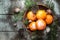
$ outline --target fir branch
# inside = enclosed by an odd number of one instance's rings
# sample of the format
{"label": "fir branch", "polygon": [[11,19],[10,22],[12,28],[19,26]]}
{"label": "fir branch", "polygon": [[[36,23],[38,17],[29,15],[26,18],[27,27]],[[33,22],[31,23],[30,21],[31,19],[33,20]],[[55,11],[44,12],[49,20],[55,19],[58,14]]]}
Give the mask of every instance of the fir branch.
{"label": "fir branch", "polygon": [[46,3],[46,4],[49,8],[53,10],[54,9],[54,5],[52,1],[53,0],[48,1],[50,0],[47,0]]}
{"label": "fir branch", "polygon": [[21,21],[23,19],[24,11],[20,11],[20,12],[14,15],[13,15],[12,19],[15,23],[16,22],[20,20]]}
{"label": "fir branch", "polygon": [[33,5],[37,5],[35,4],[37,3],[32,0],[26,0],[25,3],[25,7],[28,8],[32,6]]}
{"label": "fir branch", "polygon": [[[51,29],[49,33],[47,35],[47,39],[45,40],[58,40],[56,39],[57,29],[57,23],[56,25],[57,21],[55,17],[54,19],[55,19],[51,25],[49,25],[50,29]],[[51,9],[52,9],[52,10],[55,14],[54,9],[54,2],[53,4],[52,0],[48,1],[50,0],[47,0],[46,3],[47,6]],[[54,16],[56,15],[54,14],[53,14]]]}

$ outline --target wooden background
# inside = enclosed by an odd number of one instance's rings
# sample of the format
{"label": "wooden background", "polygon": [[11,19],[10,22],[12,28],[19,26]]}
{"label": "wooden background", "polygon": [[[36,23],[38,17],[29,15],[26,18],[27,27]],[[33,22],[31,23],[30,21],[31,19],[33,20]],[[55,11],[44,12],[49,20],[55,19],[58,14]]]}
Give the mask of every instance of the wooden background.
{"label": "wooden background", "polygon": [[[17,22],[17,25],[19,26],[15,27],[14,26],[14,21],[11,20],[14,18],[11,18],[15,15],[10,15],[14,13],[12,11],[15,6],[20,7],[21,7],[21,10],[25,9],[24,8],[24,2],[22,2],[26,0],[0,0],[0,40],[17,40],[19,39],[15,39],[16,34],[18,36],[19,36],[17,31],[19,31],[19,28],[22,28],[23,23],[20,21]],[[57,34],[57,40],[60,40],[60,27],[58,27]],[[34,0],[35,2],[39,3],[41,2],[44,3],[41,1],[45,1],[43,0]],[[60,10],[60,0],[56,0],[57,4],[58,2],[59,8]],[[25,39],[22,38],[21,40],[31,40],[29,38]],[[26,33],[28,36],[27,37],[29,37],[29,36],[30,35]],[[16,38],[18,38],[17,36]],[[26,36],[26,35],[25,34],[25,36]]]}

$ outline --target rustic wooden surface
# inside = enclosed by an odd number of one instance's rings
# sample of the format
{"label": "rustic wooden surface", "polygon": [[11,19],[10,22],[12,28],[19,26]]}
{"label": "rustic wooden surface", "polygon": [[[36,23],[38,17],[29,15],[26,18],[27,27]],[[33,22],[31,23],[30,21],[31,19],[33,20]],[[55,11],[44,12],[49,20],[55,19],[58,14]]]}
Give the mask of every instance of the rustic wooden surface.
{"label": "rustic wooden surface", "polygon": [[[16,32],[20,29],[18,28],[23,28],[21,26],[23,25],[22,22],[18,21],[17,24],[18,22],[17,26],[18,25],[17,27],[14,27],[13,24],[11,17],[13,15],[5,15],[8,14],[12,14],[13,12],[12,13],[12,8],[16,6],[23,8],[25,7],[23,7],[24,5],[21,6],[22,3],[21,2],[25,0],[0,0],[0,40],[16,40],[14,38],[18,33]],[[58,36],[57,40],[60,40],[60,26],[57,32],[58,33],[57,36]],[[60,0],[56,0],[58,4],[59,4],[60,4]],[[39,2],[41,1],[37,1],[35,2]],[[27,39],[30,40],[29,38]],[[27,36],[29,37],[29,35]],[[18,4],[18,5],[17,6],[17,4]],[[20,24],[21,25],[19,25],[19,24]],[[25,36],[26,36],[26,35],[25,34]],[[24,39],[23,38],[23,40],[24,40]],[[60,6],[60,5],[59,5],[59,6]]]}

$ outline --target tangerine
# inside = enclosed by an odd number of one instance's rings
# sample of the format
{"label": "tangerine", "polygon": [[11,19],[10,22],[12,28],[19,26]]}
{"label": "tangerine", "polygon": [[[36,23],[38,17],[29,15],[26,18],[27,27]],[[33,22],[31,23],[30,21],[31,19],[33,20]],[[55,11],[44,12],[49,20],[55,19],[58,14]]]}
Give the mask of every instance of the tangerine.
{"label": "tangerine", "polygon": [[42,19],[40,19],[36,21],[36,26],[38,30],[44,30],[46,27],[46,22]]}
{"label": "tangerine", "polygon": [[37,19],[45,19],[47,14],[45,11],[46,10],[38,10],[36,14]]}
{"label": "tangerine", "polygon": [[35,14],[31,11],[30,10],[27,14],[27,19],[32,20],[36,20],[36,18]]}
{"label": "tangerine", "polygon": [[51,15],[47,15],[45,20],[47,24],[51,24],[53,21],[53,16]]}
{"label": "tangerine", "polygon": [[30,30],[32,31],[36,30],[36,23],[35,22],[31,22],[29,25]]}

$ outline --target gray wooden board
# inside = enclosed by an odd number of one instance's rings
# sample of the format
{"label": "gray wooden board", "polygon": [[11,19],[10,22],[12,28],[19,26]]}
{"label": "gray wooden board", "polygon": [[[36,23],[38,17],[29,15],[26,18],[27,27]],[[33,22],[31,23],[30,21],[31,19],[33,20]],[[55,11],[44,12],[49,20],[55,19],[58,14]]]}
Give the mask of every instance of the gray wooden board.
{"label": "gray wooden board", "polygon": [[[10,14],[13,14],[11,13],[11,10],[14,6],[18,6],[19,7],[21,6],[21,8],[23,8],[23,3],[22,2],[25,2],[21,0],[16,1],[16,0],[0,0],[0,40],[12,40],[17,33],[17,32],[19,30],[19,28],[22,28],[22,26],[23,24],[19,21],[17,22],[17,27],[13,27],[13,23],[10,17],[11,17],[11,15],[6,15],[6,14],[10,13]],[[59,31],[60,29],[59,28],[57,33],[58,33],[57,36],[59,37],[57,38],[57,40],[60,40],[60,31]],[[56,0],[58,4],[59,3],[60,4],[59,0]],[[34,1],[36,1],[34,0]],[[39,2],[37,1],[37,2]],[[60,28],[60,27],[59,27]],[[59,36],[58,36],[59,35]]]}

